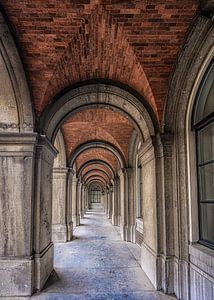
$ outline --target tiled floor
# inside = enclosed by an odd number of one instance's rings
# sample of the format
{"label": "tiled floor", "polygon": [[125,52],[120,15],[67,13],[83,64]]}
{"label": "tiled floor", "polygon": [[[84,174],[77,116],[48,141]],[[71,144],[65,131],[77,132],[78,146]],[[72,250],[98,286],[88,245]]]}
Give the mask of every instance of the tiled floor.
{"label": "tiled floor", "polygon": [[101,207],[96,207],[87,213],[84,220],[81,221],[82,226],[75,228],[74,233],[75,239],[67,244],[55,244],[55,258],[54,263],[56,272],[42,293],[33,296],[32,299],[51,300],[65,299],[86,300],[90,299],[103,300],[137,299],[148,300],[158,300],[171,299],[175,300],[175,298],[167,296],[160,292],[155,291],[150,282],[140,267],[138,260],[140,253],[139,247],[135,245],[121,241],[118,229],[110,224]]}

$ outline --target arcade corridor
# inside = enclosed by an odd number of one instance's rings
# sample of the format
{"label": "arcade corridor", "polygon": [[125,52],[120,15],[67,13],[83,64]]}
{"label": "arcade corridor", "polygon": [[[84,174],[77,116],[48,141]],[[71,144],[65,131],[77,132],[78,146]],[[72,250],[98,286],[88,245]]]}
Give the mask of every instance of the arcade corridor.
{"label": "arcade corridor", "polygon": [[0,0],[0,299],[26,299],[57,300],[72,299],[115,300],[126,299],[159,300],[170,299],[189,300],[214,300],[214,69],[214,0],[145,0],[113,0]]}
{"label": "arcade corridor", "polygon": [[87,212],[84,219],[81,220],[81,226],[74,228],[74,240],[68,243],[59,243],[55,244],[55,251],[54,264],[56,273],[51,281],[47,285],[43,292],[32,297],[32,299],[50,300],[63,299],[97,299],[113,299],[117,300],[124,299],[162,300],[167,299],[176,299],[159,292],[155,291],[139,264],[140,254],[140,248],[136,245],[122,241],[118,231],[120,227],[115,227],[111,225],[104,212],[100,203],[94,203],[92,209]]}

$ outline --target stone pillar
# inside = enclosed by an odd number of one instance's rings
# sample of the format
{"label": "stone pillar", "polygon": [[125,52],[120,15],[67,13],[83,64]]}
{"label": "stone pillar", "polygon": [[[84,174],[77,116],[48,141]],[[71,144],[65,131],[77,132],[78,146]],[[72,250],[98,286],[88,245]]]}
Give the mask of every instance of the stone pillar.
{"label": "stone pillar", "polygon": [[85,208],[85,186],[82,182],[81,188],[81,192],[80,205],[80,215],[82,219],[84,218]]}
{"label": "stone pillar", "polygon": [[79,224],[80,226],[80,222],[81,208],[81,197],[82,183],[80,179],[78,179],[76,189],[77,198],[75,199],[77,199],[76,204],[77,202],[77,218],[79,222],[78,226]]}
{"label": "stone pillar", "polygon": [[[141,264],[142,268],[156,289],[160,289],[160,278],[161,274],[160,267],[160,255],[158,255],[158,230],[161,230],[161,224],[158,224],[158,216],[157,209],[159,204],[157,188],[157,164],[155,154],[154,144],[152,140],[153,139],[149,139],[142,144],[142,148],[139,153],[139,157],[142,168],[142,200],[143,212],[142,216],[143,222],[143,237],[141,247]],[[160,181],[162,176],[159,173]],[[161,189],[162,184],[159,183]]]}
{"label": "stone pillar", "polygon": [[33,229],[33,189],[34,157],[36,138],[36,134],[2,134],[0,137],[0,296],[8,297],[17,296],[27,296],[31,295],[34,287],[34,270],[33,241],[33,237],[32,233]]}
{"label": "stone pillar", "polygon": [[53,254],[52,231],[52,189],[53,167],[54,159],[57,155],[57,151],[51,143],[47,140],[45,136],[40,136],[36,149],[35,177],[35,181],[34,222],[34,242],[35,264],[35,289],[41,290],[53,269]]}
{"label": "stone pillar", "polygon": [[53,171],[53,200],[52,213],[53,211],[52,218],[52,241],[55,242],[66,242],[70,240],[68,236],[68,232],[70,232],[70,229],[67,223],[67,208],[68,210],[67,203],[67,176],[68,172],[67,168],[54,168]]}
{"label": "stone pillar", "polygon": [[116,226],[119,226],[119,178],[117,178],[119,177],[115,178],[114,183],[113,189],[112,206],[112,224]]}
{"label": "stone pillar", "polygon": [[72,216],[73,226],[75,226],[75,227],[80,225],[80,221],[79,217],[77,201],[77,180],[79,180],[75,177],[73,177],[72,180]]}
{"label": "stone pillar", "polygon": [[84,186],[84,213],[86,213],[88,209],[88,191],[87,186]]}
{"label": "stone pillar", "polygon": [[158,212],[157,217],[159,226],[157,227],[158,245],[158,253],[161,253],[161,260],[159,268],[163,272],[159,271],[158,274],[160,275],[159,282],[159,287],[164,290],[165,293],[174,293],[174,219],[175,221],[173,202],[173,176],[172,167],[173,165],[172,158],[173,136],[170,134],[164,134],[154,140],[155,153],[156,161],[156,176],[157,198]]}
{"label": "stone pillar", "polygon": [[121,194],[122,199],[121,204],[121,217],[122,215],[121,222],[121,232],[122,238],[126,241],[133,242],[134,244],[135,240],[135,233],[134,202],[134,198],[133,189],[134,185],[133,178],[133,170],[130,168],[125,168],[121,171],[123,172],[121,190],[122,188],[122,193],[124,190],[124,195]]}
{"label": "stone pillar", "polygon": [[107,210],[108,212],[107,207],[107,203],[108,201],[107,196],[108,198],[107,190],[105,190],[103,195],[102,196],[102,200],[104,211],[107,215]]}
{"label": "stone pillar", "polygon": [[108,192],[108,218],[111,219],[112,217],[112,195],[113,189],[112,184],[109,188],[107,194]]}
{"label": "stone pillar", "polygon": [[74,174],[74,173],[73,169],[69,168],[68,167],[67,179],[66,184],[67,182],[67,189],[66,202],[67,206],[66,213],[67,233],[67,241],[71,241],[73,237],[73,230],[72,213],[72,181]]}

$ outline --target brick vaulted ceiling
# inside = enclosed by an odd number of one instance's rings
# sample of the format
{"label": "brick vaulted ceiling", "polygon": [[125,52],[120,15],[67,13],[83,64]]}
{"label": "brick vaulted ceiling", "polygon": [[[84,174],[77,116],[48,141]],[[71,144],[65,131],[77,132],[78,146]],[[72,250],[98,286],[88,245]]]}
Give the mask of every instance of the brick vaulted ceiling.
{"label": "brick vaulted ceiling", "polygon": [[[80,112],[69,118],[62,126],[62,130],[65,140],[67,155],[68,158],[71,152],[78,146],[88,141],[92,141],[94,140],[107,142],[112,144],[119,150],[127,161],[128,155],[128,148],[130,139],[134,128],[127,118],[107,108],[91,108]],[[99,149],[94,149],[83,152],[77,159],[77,170],[85,162],[88,160],[97,159],[101,159],[107,162],[116,170],[117,162],[114,156],[108,151],[97,148]]]}
{"label": "brick vaulted ceiling", "polygon": [[83,144],[89,140],[98,140],[111,143],[117,147],[122,153],[125,158],[129,157],[128,156],[128,145],[131,135],[133,131],[133,127],[127,119],[127,118],[109,109],[103,108],[94,108],[85,110],[76,114],[67,120],[62,127],[63,134],[65,138],[66,148],[67,152],[67,156],[79,145]]}
{"label": "brick vaulted ceiling", "polygon": [[[161,123],[163,115],[163,110],[170,78],[178,54],[183,44],[189,26],[196,13],[198,5],[198,0],[161,0],[135,0],[131,1],[125,0],[11,0],[1,0],[2,5],[8,17],[9,22],[15,34],[29,82],[33,99],[35,111],[39,115],[56,94],[70,85],[85,80],[99,78],[118,81],[134,89],[144,97],[151,107]],[[103,139],[114,144],[123,154],[127,159],[128,149],[128,144],[133,128],[126,118],[114,115],[112,111],[101,110],[90,110],[79,113],[66,121],[62,128],[66,142],[67,156],[79,144],[91,139]],[[107,160],[116,168],[117,161],[108,151],[92,149],[85,152],[77,159],[77,167],[88,159],[93,159],[90,155]]]}
{"label": "brick vaulted ceiling", "polygon": [[3,6],[16,35],[23,59],[29,78],[36,111],[42,111],[47,103],[51,101],[53,96],[72,83],[97,77],[117,80],[132,87],[142,94],[161,119],[170,75],[179,50],[182,45],[189,25],[196,11],[198,5],[196,0],[184,0],[180,1],[174,0],[136,0],[130,1],[124,0],[13,0],[0,0]]}

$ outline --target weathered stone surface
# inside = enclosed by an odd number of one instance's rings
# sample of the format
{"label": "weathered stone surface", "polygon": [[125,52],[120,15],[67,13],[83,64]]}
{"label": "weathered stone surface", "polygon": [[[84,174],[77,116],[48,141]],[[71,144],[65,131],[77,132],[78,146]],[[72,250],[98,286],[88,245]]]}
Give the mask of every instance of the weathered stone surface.
{"label": "weathered stone surface", "polygon": [[33,259],[10,258],[12,259],[6,258],[8,259],[0,259],[0,297],[8,297],[16,295],[17,296],[28,296],[32,294],[33,290],[34,268],[34,264]]}
{"label": "weathered stone surface", "polygon": [[42,136],[39,140],[36,150],[36,159],[35,182],[35,203],[34,220],[35,224],[34,229],[34,240],[35,262],[35,288],[40,289],[42,288],[53,269],[53,255],[52,232],[52,184],[53,168],[54,158],[58,152],[56,150],[46,138]]}

